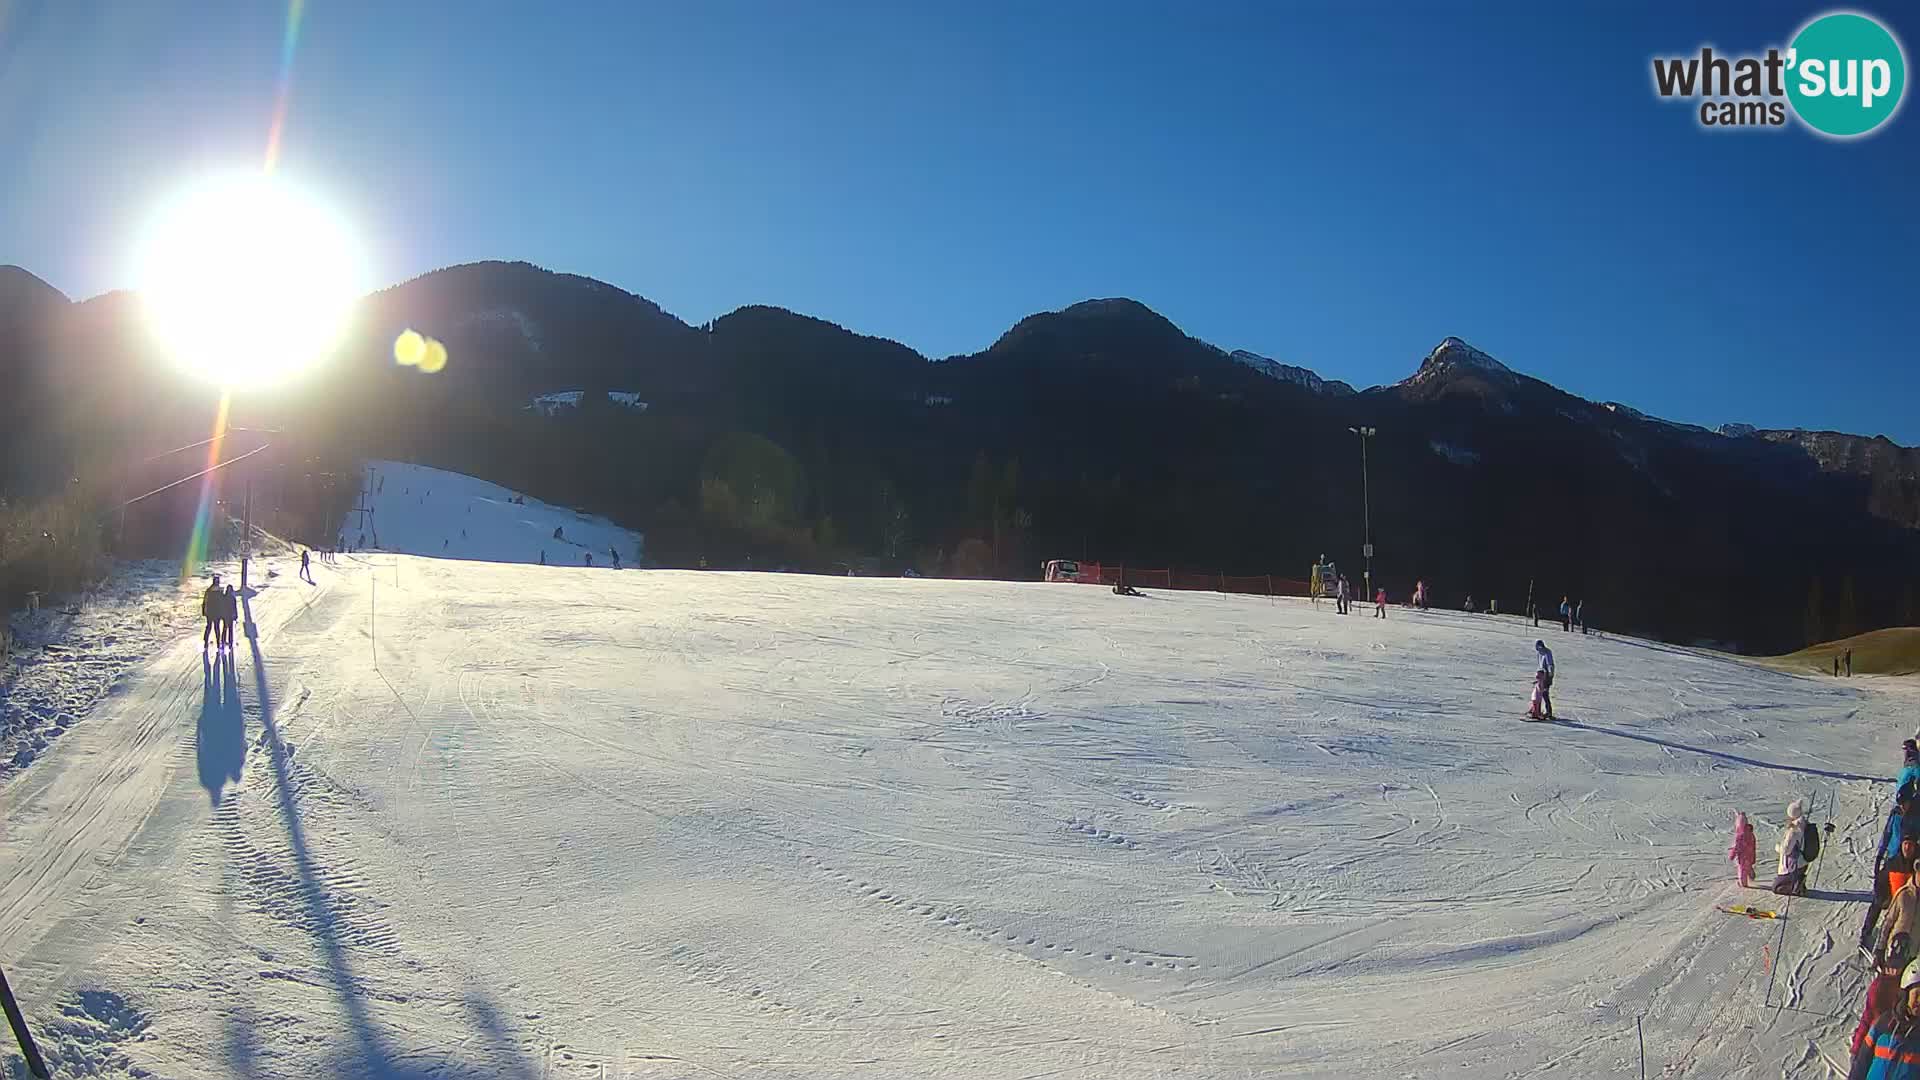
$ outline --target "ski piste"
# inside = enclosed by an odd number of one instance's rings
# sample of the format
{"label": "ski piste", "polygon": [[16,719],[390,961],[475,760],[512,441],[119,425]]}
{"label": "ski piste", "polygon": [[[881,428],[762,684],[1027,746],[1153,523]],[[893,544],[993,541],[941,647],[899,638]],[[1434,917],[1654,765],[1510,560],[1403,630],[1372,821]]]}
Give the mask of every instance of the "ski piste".
{"label": "ski piste", "polygon": [[[1143,608],[1086,586],[538,566],[569,514],[435,476],[418,518],[419,554],[375,552],[311,564],[317,585],[296,582],[297,557],[266,557],[210,683],[191,662],[203,625],[193,616],[187,650],[160,647],[0,793],[0,956],[28,1014],[67,1061],[114,1052],[154,1076],[232,1076],[236,1041],[273,1075],[404,1075],[429,1054],[452,1076],[642,1075],[669,1053],[741,1076],[801,1044],[810,1061],[885,1060],[887,1076],[1010,1074],[1009,1037],[1022,1073],[1094,1068],[1102,1080],[1369,1070],[1435,1076],[1620,1076],[1617,1057],[1643,1017],[1651,1075],[1735,1076],[1744,1061],[1807,1059],[1803,1012],[1858,1016],[1863,960],[1834,976],[1830,945],[1857,935],[1862,905],[1821,898],[1861,891],[1865,872],[1837,854],[1873,844],[1913,699],[1888,690],[1784,677],[1746,661],[1621,638],[1553,640],[1571,714],[1529,735],[1492,710],[1530,667],[1536,631],[1513,620],[1438,612],[1402,620],[1335,619],[1303,600],[1170,595]],[[1746,810],[1769,848],[1791,797],[1838,822],[1812,896],[1759,926],[1699,918],[1698,901],[1764,910],[1763,891],[1735,892],[1725,854],[1732,810]],[[525,563],[429,557],[459,530]],[[1802,1012],[1754,1025],[1765,969]],[[73,1045],[136,1026],[149,1037]],[[36,671],[76,675],[95,665],[44,663]]]}

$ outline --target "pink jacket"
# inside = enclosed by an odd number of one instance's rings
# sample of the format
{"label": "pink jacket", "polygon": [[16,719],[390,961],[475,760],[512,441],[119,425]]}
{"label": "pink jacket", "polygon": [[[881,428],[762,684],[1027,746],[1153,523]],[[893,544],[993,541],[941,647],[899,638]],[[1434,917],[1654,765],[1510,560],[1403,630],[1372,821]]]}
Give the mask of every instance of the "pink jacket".
{"label": "pink jacket", "polygon": [[1755,833],[1744,812],[1736,812],[1733,842],[1728,853],[1728,858],[1738,864],[1752,866],[1757,858]]}

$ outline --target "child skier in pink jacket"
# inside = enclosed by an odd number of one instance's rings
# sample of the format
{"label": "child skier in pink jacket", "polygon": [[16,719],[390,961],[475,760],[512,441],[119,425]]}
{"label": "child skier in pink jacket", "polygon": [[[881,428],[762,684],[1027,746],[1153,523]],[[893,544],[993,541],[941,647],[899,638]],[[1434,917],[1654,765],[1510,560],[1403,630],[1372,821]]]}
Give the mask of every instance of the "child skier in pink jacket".
{"label": "child skier in pink jacket", "polygon": [[1756,859],[1756,845],[1754,831],[1744,812],[1736,810],[1733,841],[1727,856],[1736,864],[1739,885],[1743,888],[1751,887]]}

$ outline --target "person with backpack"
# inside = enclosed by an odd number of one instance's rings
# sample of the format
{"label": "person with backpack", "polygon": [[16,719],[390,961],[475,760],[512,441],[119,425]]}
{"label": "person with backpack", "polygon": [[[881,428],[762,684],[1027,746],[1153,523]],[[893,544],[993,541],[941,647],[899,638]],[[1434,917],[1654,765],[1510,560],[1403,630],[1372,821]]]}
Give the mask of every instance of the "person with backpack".
{"label": "person with backpack", "polygon": [[[1920,833],[1911,832],[1903,835],[1894,856],[1884,858],[1876,857],[1872,894],[1858,942],[1861,950],[1871,955],[1875,924],[1878,917],[1892,905],[1893,899],[1912,879],[1916,856],[1920,854]],[[1915,911],[1908,909],[1904,919],[1890,919],[1881,935],[1883,939],[1898,929],[1906,929],[1912,924]]]}
{"label": "person with backpack", "polygon": [[1806,819],[1802,802],[1796,798],[1787,806],[1787,821],[1776,849],[1778,856],[1777,872],[1771,890],[1778,895],[1805,895],[1805,873],[1810,862],[1818,853],[1818,834]]}
{"label": "person with backpack", "polygon": [[218,648],[218,615],[221,603],[221,587],[219,574],[214,574],[211,583],[202,594],[201,611],[205,624],[203,631],[203,651],[211,641]]}
{"label": "person with backpack", "polygon": [[1920,1080],[1920,961],[1912,961],[1903,969],[1898,981],[1898,990],[1873,1019],[1849,1070],[1849,1080]]}

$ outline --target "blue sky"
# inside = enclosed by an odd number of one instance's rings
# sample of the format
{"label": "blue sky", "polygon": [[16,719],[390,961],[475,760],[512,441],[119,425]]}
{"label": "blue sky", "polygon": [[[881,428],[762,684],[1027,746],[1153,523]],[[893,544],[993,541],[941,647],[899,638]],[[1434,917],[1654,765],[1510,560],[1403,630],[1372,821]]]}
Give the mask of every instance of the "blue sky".
{"label": "blue sky", "polygon": [[[1092,296],[1134,296],[1207,341],[1256,351],[1361,385],[1401,379],[1441,337],[1455,333],[1521,369],[1579,393],[1686,421],[1839,428],[1920,444],[1919,121],[1911,105],[1872,139],[1830,143],[1799,129],[1719,134],[1700,130],[1689,106],[1653,98],[1649,57],[1782,45],[1821,5],[1765,6],[1442,4],[848,3],[308,2],[297,46],[282,170],[330,198],[361,227],[378,284],[460,261],[515,258],[608,280],[699,322],[746,303],[778,303],[941,356],[983,348],[1020,316]],[[132,239],[160,187],[200,170],[259,162],[273,104],[286,8],[272,4],[18,0],[0,7],[0,263],[20,263],[76,297],[129,284]],[[1880,8],[1912,53],[1920,17]]]}

